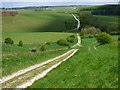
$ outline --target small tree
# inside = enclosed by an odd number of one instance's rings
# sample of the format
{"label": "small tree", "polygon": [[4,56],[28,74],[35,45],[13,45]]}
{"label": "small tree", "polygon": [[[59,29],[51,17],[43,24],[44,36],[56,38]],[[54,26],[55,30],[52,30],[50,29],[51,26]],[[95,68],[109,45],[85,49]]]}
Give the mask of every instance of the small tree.
{"label": "small tree", "polygon": [[96,37],[98,43],[100,43],[100,45],[105,44],[107,44],[111,42],[112,38],[110,35],[104,32],[103,32]]}
{"label": "small tree", "polygon": [[4,43],[9,44],[14,44],[14,41],[10,38],[6,38],[4,42]]}
{"label": "small tree", "polygon": [[23,42],[21,41],[20,40],[18,46],[23,46]]}
{"label": "small tree", "polygon": [[30,51],[35,53],[37,50],[35,49],[33,49]]}
{"label": "small tree", "polygon": [[101,31],[99,28],[91,27],[84,27],[86,28],[82,28],[80,34],[82,37],[90,38],[95,37],[95,35],[99,34]]}
{"label": "small tree", "polygon": [[45,51],[47,49],[45,45],[42,45],[40,49],[40,51]]}
{"label": "small tree", "polygon": [[74,38],[72,37],[68,37],[65,39],[69,42],[73,43],[74,42]]}
{"label": "small tree", "polygon": [[57,41],[57,45],[58,44],[62,46],[68,46],[69,45],[68,41],[64,39],[61,39]]}

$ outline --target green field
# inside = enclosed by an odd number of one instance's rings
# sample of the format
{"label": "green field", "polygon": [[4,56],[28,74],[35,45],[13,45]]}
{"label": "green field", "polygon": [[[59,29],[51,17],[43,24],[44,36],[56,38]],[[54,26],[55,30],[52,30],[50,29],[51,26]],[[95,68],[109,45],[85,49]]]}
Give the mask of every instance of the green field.
{"label": "green field", "polygon": [[43,61],[53,58],[62,54],[66,52],[67,51],[69,50],[60,50],[58,51],[50,51],[46,52],[32,53],[31,52],[27,53],[14,53],[11,55],[5,55],[1,58],[3,59],[2,62],[2,76],[6,76],[7,75],[12,74],[12,73],[17,71],[28,67],[35,64],[41,63]]}
{"label": "green field", "polygon": [[2,38],[4,42],[4,39],[9,37],[13,39],[15,41],[13,42],[17,44],[21,39],[25,44],[32,44],[30,43],[35,44],[36,44],[48,42],[55,42],[60,39],[63,39],[70,35],[72,35],[72,33],[66,33],[62,32],[64,33],[60,32],[62,33],[56,32],[30,32],[26,33],[22,32],[24,33],[14,32],[5,32],[7,33],[3,33],[3,38]]}
{"label": "green field", "polygon": [[[117,88],[118,86],[118,47],[117,38],[115,35],[111,44],[107,45],[102,45],[97,47],[97,50],[94,49],[92,44],[95,42],[96,42],[94,38],[92,39],[84,39],[82,42],[84,46],[85,47],[81,48],[80,49],[76,54],[76,55],[71,58],[54,70],[50,72],[47,76],[37,81],[31,86],[28,88],[109,88]],[[89,45],[91,49],[89,50]]]}
{"label": "green field", "polygon": [[[61,51],[58,49],[67,48],[67,46],[65,47],[66,46],[61,46],[56,43],[58,39],[64,39],[70,35],[74,35],[74,33],[64,33],[48,32],[37,32],[39,33],[35,32],[23,33],[12,33],[8,32],[3,34],[5,35],[3,36],[7,36],[3,38],[9,37],[13,39],[15,43],[14,45],[4,44],[2,46],[3,57],[2,64],[3,76],[9,75],[10,74],[14,72],[25,68],[34,64],[40,63],[41,61],[50,59],[63,53],[68,50],[61,50]],[[40,50],[41,45],[46,45],[46,48],[47,50],[43,52],[41,51]],[[18,46],[18,41],[21,40],[23,41],[23,45],[22,47]],[[31,50],[33,49],[37,50],[37,53],[31,53]],[[51,42],[51,45],[44,44],[47,42]],[[77,41],[76,39],[74,43],[70,43],[70,45],[72,45],[76,43]],[[17,68],[14,68],[15,67]]]}
{"label": "green field", "polygon": [[100,20],[106,23],[117,24],[118,24],[118,17],[116,16],[109,16],[97,15],[93,15],[96,17]]}
{"label": "green field", "polygon": [[[18,15],[16,16],[3,16],[2,19],[2,24],[3,32],[30,32],[32,31],[37,32],[41,31],[44,32],[48,31],[49,32],[58,32],[63,31],[61,32],[66,32],[67,30],[64,23],[66,21],[71,23],[75,23],[76,22],[71,14],[63,13],[52,12],[46,11],[18,11]],[[71,29],[73,29],[72,27]]]}
{"label": "green field", "polygon": [[[75,24],[77,27],[76,21],[71,14],[71,12],[76,12],[83,7],[79,6],[77,7],[62,7],[48,8],[44,10],[44,9],[40,11],[32,10],[24,10],[18,11],[18,15],[16,16],[3,16],[2,19],[2,28],[3,26],[2,35],[2,63],[0,63],[1,66],[2,64],[2,76],[6,76],[13,73],[31,66],[37,64],[55,57],[61,55],[69,50],[70,50],[68,46],[61,46],[56,43],[60,39],[65,39],[69,36],[72,35],[76,35],[76,33],[69,33],[68,34],[69,30],[75,29],[73,27]],[[49,73],[43,78],[37,81],[31,86],[27,89],[32,88],[117,88],[118,86],[118,36],[116,35],[117,36],[112,36],[112,43],[104,45],[101,45],[97,46],[97,43],[95,38],[88,38],[82,39],[82,43],[83,47],[73,47],[75,48],[79,48],[79,51],[72,57],[60,65],[60,66],[53,70]],[[93,15],[96,17],[100,20],[106,23],[114,24],[118,24],[118,17],[113,16],[109,16]],[[10,38],[14,41],[14,45],[6,44],[4,42],[5,38]],[[41,51],[40,49],[42,45],[43,45],[47,46],[45,51]],[[77,43],[77,37],[73,43],[69,42],[70,46],[71,46]],[[64,25],[66,21],[69,25],[70,23],[70,27],[69,29]],[[19,41],[23,41],[23,46],[18,46]],[[45,44],[48,42],[52,43],[50,44],[52,45]],[[36,50],[36,52],[31,52],[31,50]],[[72,28],[71,29],[71,24],[73,24]],[[95,50],[95,46],[96,44],[96,48]]]}

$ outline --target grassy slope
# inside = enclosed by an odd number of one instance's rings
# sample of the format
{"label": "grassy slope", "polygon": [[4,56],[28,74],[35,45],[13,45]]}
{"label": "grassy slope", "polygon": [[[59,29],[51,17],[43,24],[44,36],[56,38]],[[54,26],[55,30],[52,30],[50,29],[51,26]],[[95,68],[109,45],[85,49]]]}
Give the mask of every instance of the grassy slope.
{"label": "grassy slope", "polygon": [[3,56],[2,59],[2,75],[5,76],[17,71],[28,67],[35,64],[41,63],[43,61],[47,60],[51,58],[53,58],[66,52],[67,51],[69,50],[60,50],[62,51],[57,51],[38,53],[22,53],[15,55],[14,54],[11,56]]}
{"label": "grassy slope", "polygon": [[100,20],[104,22],[114,24],[118,24],[118,17],[116,16],[109,16],[97,15],[93,15],[96,17]]}
{"label": "grassy slope", "polygon": [[31,11],[19,11],[19,12],[18,16],[3,16],[2,18],[3,28],[3,32],[22,32],[37,31],[53,31],[57,32],[58,31],[66,31],[66,28],[64,24],[65,21],[72,22],[76,22],[72,16],[71,14],[62,13],[58,13],[46,11],[37,11],[39,12]]}
{"label": "grassy slope", "polygon": [[26,44],[30,44],[30,43],[35,44],[38,43],[36,44],[47,42],[55,42],[60,39],[63,39],[70,35],[73,35],[70,33],[64,33],[50,32],[32,32],[24,33],[20,33],[16,32],[16,33],[11,32],[13,33],[8,32],[3,34],[3,38],[2,38],[4,42],[5,37],[6,38],[9,37],[13,39],[15,43],[17,43],[21,40]]}
{"label": "grassy slope", "polygon": [[[84,47],[79,50],[76,55],[71,58],[62,64],[62,65],[51,72],[44,78],[35,82],[30,88],[75,88],[73,87],[78,88],[113,88],[118,87],[118,51],[117,53],[118,47],[117,49],[118,44],[115,42],[112,43],[108,45],[104,45],[97,47],[97,51],[92,48],[94,47],[91,47],[91,51],[88,51],[88,45],[90,45],[95,42],[95,39],[84,39],[83,41]],[[116,37],[115,36],[113,40],[115,40],[118,38]]]}

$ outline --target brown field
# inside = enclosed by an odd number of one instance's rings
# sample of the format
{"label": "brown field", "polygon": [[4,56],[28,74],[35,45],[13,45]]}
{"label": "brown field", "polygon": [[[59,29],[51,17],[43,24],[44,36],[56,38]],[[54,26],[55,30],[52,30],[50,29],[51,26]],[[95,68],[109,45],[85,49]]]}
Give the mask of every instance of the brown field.
{"label": "brown field", "polygon": [[[14,16],[18,15],[18,12],[14,11],[10,11],[8,12],[2,12],[2,16]],[[0,14],[1,16],[1,11]]]}

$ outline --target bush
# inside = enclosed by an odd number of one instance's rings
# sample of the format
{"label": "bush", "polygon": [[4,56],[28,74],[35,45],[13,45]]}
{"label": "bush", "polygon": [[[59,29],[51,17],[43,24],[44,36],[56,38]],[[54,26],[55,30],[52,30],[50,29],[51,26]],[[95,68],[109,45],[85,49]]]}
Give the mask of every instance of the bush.
{"label": "bush", "polygon": [[74,42],[74,38],[72,37],[68,37],[65,39],[69,42],[73,43]]}
{"label": "bush", "polygon": [[70,36],[66,38],[67,41],[73,43],[75,39],[75,36],[74,35],[70,35]]}
{"label": "bush", "polygon": [[85,27],[87,28],[82,28],[80,34],[82,36],[88,38],[93,38],[95,35],[100,33],[102,31],[98,28],[92,27]]}
{"label": "bush", "polygon": [[23,46],[23,42],[21,41],[20,40],[18,46]]}
{"label": "bush", "polygon": [[35,53],[36,51],[36,49],[33,49],[30,51]]}
{"label": "bush", "polygon": [[75,38],[75,35],[70,35],[71,38]]}
{"label": "bush", "polygon": [[118,37],[118,41],[120,41],[120,37]]}
{"label": "bush", "polygon": [[45,43],[48,45],[49,45],[53,44],[50,42]]}
{"label": "bush", "polygon": [[57,45],[58,44],[62,46],[69,46],[69,45],[68,41],[64,39],[61,39],[57,41]]}
{"label": "bush", "polygon": [[10,38],[6,38],[4,42],[4,43],[9,44],[14,44],[14,41]]}
{"label": "bush", "polygon": [[45,51],[47,49],[45,45],[43,45],[40,47],[40,51]]}
{"label": "bush", "polygon": [[100,43],[100,45],[105,44],[109,44],[111,42],[112,38],[110,35],[104,32],[103,32],[96,37],[98,43]]}
{"label": "bush", "polygon": [[89,38],[94,38],[94,35],[89,35]]}

